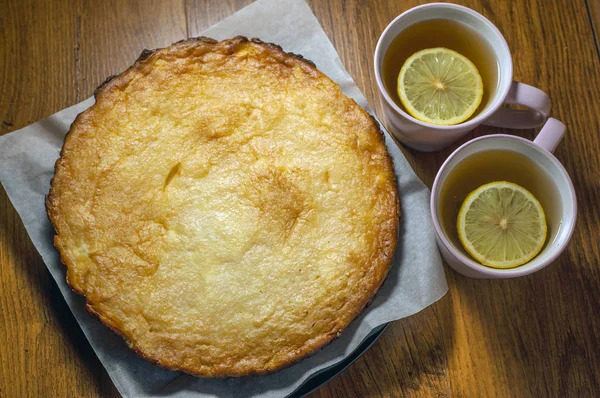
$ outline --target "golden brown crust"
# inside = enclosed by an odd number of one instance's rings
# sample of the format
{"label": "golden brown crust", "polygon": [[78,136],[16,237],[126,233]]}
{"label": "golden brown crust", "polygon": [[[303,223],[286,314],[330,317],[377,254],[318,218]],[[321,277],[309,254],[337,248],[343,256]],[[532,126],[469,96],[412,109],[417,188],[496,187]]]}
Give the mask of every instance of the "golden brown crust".
{"label": "golden brown crust", "polygon": [[398,239],[399,205],[392,163],[377,123],[309,61],[260,40],[239,37],[219,42],[208,38],[188,39],[156,51],[144,51],[134,65],[118,76],[107,79],[95,92],[96,104],[76,118],[66,138],[46,202],[49,217],[56,230],[55,243],[68,270],[67,281],[76,292],[86,297],[88,310],[125,339],[137,353],[155,364],[201,376],[218,377],[268,373],[290,365],[322,347],[336,337],[364,309],[386,277]]}

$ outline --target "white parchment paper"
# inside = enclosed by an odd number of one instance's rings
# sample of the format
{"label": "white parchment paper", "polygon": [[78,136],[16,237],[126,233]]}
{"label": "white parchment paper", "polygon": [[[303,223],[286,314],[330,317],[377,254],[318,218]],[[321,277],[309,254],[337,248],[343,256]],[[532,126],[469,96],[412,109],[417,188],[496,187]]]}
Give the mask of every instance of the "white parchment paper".
{"label": "white parchment paper", "polygon": [[[382,324],[414,314],[442,297],[448,290],[440,258],[436,246],[429,211],[429,191],[414,173],[390,135],[386,131],[386,144],[393,159],[400,192],[401,208],[400,238],[393,265],[388,277],[372,303],[335,341],[314,355],[289,368],[270,375],[219,380],[198,378],[162,369],[136,356],[119,337],[87,313],[83,298],[71,291],[65,280],[65,269],[52,242],[54,232],[45,212],[44,201],[64,137],[76,115],[93,104],[93,99],[89,99],[23,129],[0,137],[0,180],[38,250],[93,348],[122,395],[132,397],[152,396],[195,397],[279,397],[291,394],[311,375],[340,361],[350,354],[373,329]],[[219,40],[239,35],[254,37],[281,45],[285,51],[303,55],[342,87],[343,91],[370,112],[367,102],[343,66],[334,48],[304,0],[259,0],[210,28],[202,34]],[[349,24],[354,21],[338,21]]]}

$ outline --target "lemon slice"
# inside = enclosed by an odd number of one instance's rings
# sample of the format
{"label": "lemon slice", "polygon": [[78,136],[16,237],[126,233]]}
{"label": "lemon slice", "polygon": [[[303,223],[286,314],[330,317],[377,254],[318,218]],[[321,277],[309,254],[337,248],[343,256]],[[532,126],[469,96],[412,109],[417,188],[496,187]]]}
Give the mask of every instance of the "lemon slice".
{"label": "lemon slice", "polygon": [[441,47],[422,50],[417,52],[407,59],[400,71],[398,78],[398,95],[403,105],[410,115],[422,121],[437,125],[452,125],[460,123],[468,119],[476,110],[481,102],[483,94],[483,83],[480,75],[474,64],[468,59],[455,51]]}
{"label": "lemon slice", "polygon": [[457,221],[457,225],[459,240],[470,255],[484,265],[496,268],[512,268],[526,263],[538,254],[546,241],[547,228],[544,211],[537,199],[528,191],[519,185],[504,181],[487,183],[469,194],[460,208]]}

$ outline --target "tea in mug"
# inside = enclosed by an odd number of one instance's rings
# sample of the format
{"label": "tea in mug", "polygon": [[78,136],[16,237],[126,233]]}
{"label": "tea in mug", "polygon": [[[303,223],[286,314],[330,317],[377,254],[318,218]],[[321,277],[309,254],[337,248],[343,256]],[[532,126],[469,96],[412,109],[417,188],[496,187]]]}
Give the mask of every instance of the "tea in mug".
{"label": "tea in mug", "polygon": [[408,58],[418,51],[429,48],[444,47],[458,52],[473,62],[478,70],[483,82],[483,97],[478,108],[471,117],[475,117],[479,112],[485,108],[489,100],[494,97],[498,87],[499,63],[493,50],[484,38],[475,30],[467,25],[457,21],[442,19],[431,19],[414,24],[405,29],[393,40],[384,56],[382,69],[383,75],[383,82],[387,91],[393,100],[401,109],[405,110],[398,96],[397,81],[400,70]]}
{"label": "tea in mug", "polygon": [[500,150],[490,150],[476,153],[467,157],[454,167],[445,180],[441,189],[438,204],[438,211],[441,227],[455,248],[469,256],[459,240],[457,228],[457,215],[462,204],[466,198],[472,191],[485,184],[496,181],[506,181],[514,183],[526,189],[540,202],[545,214],[547,229],[547,236],[545,245],[549,245],[557,235],[561,220],[561,212],[558,188],[548,174],[530,158],[518,152],[504,149]]}

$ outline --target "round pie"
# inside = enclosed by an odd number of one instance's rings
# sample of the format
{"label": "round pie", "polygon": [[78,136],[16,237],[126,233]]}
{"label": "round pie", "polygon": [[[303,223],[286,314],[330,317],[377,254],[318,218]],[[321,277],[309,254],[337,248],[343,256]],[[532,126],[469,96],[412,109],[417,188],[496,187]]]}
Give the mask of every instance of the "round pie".
{"label": "round pie", "polygon": [[73,289],[86,297],[88,310],[125,339],[129,346],[145,358],[164,367],[210,378],[268,373],[289,365],[310,354],[335,338],[367,305],[386,277],[397,242],[399,206],[393,166],[377,123],[310,62],[257,39],[235,38],[219,42],[205,38],[186,40],[152,52],[145,51],[132,67],[97,88],[95,104],[77,117],[66,138],[47,199],[47,212],[56,231],[55,243],[68,270],[66,279]]}

